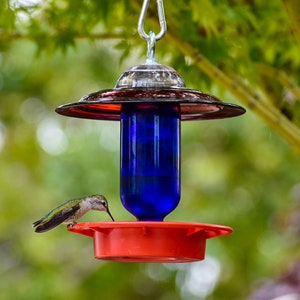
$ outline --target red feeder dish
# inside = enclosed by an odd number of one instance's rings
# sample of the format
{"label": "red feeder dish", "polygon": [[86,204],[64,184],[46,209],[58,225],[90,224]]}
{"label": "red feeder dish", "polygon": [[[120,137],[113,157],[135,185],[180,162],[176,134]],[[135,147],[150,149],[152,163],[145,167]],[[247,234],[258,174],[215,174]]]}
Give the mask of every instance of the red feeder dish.
{"label": "red feeder dish", "polygon": [[209,224],[174,222],[89,222],[87,223],[78,223],[73,226],[67,227],[69,231],[88,236],[94,238],[94,254],[95,258],[105,260],[127,262],[166,262],[191,262],[205,259],[206,240],[218,236],[230,234],[233,230],[229,227]]}

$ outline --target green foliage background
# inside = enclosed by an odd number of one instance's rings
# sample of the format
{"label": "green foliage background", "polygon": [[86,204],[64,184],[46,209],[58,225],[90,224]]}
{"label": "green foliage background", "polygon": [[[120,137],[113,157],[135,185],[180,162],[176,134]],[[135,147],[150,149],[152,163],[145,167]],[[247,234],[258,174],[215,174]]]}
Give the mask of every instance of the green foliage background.
{"label": "green foliage background", "polygon": [[[224,120],[182,123],[182,199],[178,208],[166,218],[170,221],[185,221],[222,224],[235,228],[232,235],[209,240],[207,244],[207,259],[200,263],[176,265],[158,264],[135,264],[97,261],[93,257],[92,240],[68,233],[63,226],[42,235],[34,233],[30,224],[50,209],[68,199],[95,193],[103,193],[110,201],[111,210],[116,220],[134,220],[122,206],[119,199],[119,122],[103,122],[65,118],[56,114],[53,110],[59,105],[78,100],[81,96],[98,90],[113,87],[119,75],[130,66],[143,63],[145,59],[145,44],[135,31],[142,1],[128,0],[71,0],[42,1],[0,1],[0,199],[1,207],[0,230],[0,299],[188,299],[247,299],[256,288],[270,278],[276,278],[299,258],[299,224],[300,194],[298,156],[300,145],[299,122],[299,75],[300,55],[296,23],[286,7],[291,7],[295,1],[236,1],[190,0],[164,1],[169,30],[165,38],[157,44],[157,60],[173,67],[184,77],[187,86],[213,94],[225,101],[245,106],[249,111],[242,117]],[[155,2],[151,2],[145,26],[158,32]],[[91,212],[82,219],[87,221],[106,220],[107,215]],[[195,268],[198,281],[190,274]],[[211,282],[207,281],[211,274],[215,274]]]}

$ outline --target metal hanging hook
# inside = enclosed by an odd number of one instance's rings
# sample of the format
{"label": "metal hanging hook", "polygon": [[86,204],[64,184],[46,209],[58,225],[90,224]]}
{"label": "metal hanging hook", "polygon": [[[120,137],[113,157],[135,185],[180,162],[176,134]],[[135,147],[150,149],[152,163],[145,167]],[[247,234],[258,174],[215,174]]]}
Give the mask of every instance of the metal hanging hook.
{"label": "metal hanging hook", "polygon": [[155,58],[155,47],[156,39],[155,32],[154,34],[151,30],[149,33],[149,37],[147,41],[148,45],[147,54],[147,59],[146,63],[149,64],[157,64],[157,62]]}
{"label": "metal hanging hook", "polygon": [[[167,30],[167,25],[164,11],[163,0],[157,0],[157,5],[158,15],[160,26],[161,29],[159,33],[155,35],[155,41],[157,41],[161,39],[165,34]],[[144,23],[150,0],[144,0],[143,4],[138,23],[138,32],[141,37],[146,40],[148,40],[152,37],[145,32],[144,27]]]}

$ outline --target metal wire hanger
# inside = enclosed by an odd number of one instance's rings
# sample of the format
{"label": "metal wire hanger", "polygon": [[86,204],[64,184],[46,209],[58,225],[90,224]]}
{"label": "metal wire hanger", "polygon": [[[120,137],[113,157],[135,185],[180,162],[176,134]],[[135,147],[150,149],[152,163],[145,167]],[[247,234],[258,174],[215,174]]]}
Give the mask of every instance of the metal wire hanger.
{"label": "metal wire hanger", "polygon": [[155,0],[157,1],[157,5],[158,17],[160,25],[160,32],[157,34],[151,31],[147,34],[144,29],[144,25],[147,12],[150,0],[144,0],[139,19],[138,24],[138,32],[141,37],[142,38],[147,41],[148,46],[147,55],[147,62],[145,63],[157,63],[155,57],[155,47],[156,41],[160,40],[165,34],[167,30],[167,26],[164,9],[163,0]]}

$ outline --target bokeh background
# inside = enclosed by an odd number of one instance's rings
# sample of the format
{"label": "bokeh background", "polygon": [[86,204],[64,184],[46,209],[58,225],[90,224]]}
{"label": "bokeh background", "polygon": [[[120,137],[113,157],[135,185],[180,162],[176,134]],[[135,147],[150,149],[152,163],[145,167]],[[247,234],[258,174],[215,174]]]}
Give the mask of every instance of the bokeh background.
{"label": "bokeh background", "polygon": [[[146,44],[138,35],[136,26],[142,1],[132,0],[78,0],[12,1],[0,1],[0,258],[0,299],[155,299],[159,300],[202,299],[212,300],[241,299],[267,300],[286,295],[285,300],[300,299],[299,268],[300,198],[299,157],[300,144],[299,107],[300,26],[295,17],[298,9],[297,1],[193,0],[164,1],[169,32],[156,46],[157,60],[176,69],[184,79],[188,87],[211,93],[224,101],[244,106],[248,110],[245,115],[232,119],[182,123],[182,197],[178,208],[167,217],[167,221],[183,221],[222,224],[233,227],[235,233],[207,241],[206,260],[197,263],[175,264],[151,264],[106,262],[94,259],[92,239],[67,232],[64,225],[43,234],[36,234],[31,227],[32,223],[61,202],[94,193],[103,193],[109,200],[111,211],[116,220],[131,220],[135,219],[122,206],[119,197],[119,122],[82,120],[63,117],[53,112],[57,106],[78,100],[81,96],[101,89],[112,88],[121,73],[131,66],[144,63],[146,55]],[[144,28],[159,31],[156,13],[156,1],[151,1]],[[81,221],[108,220],[108,216],[98,212],[89,212]]]}

